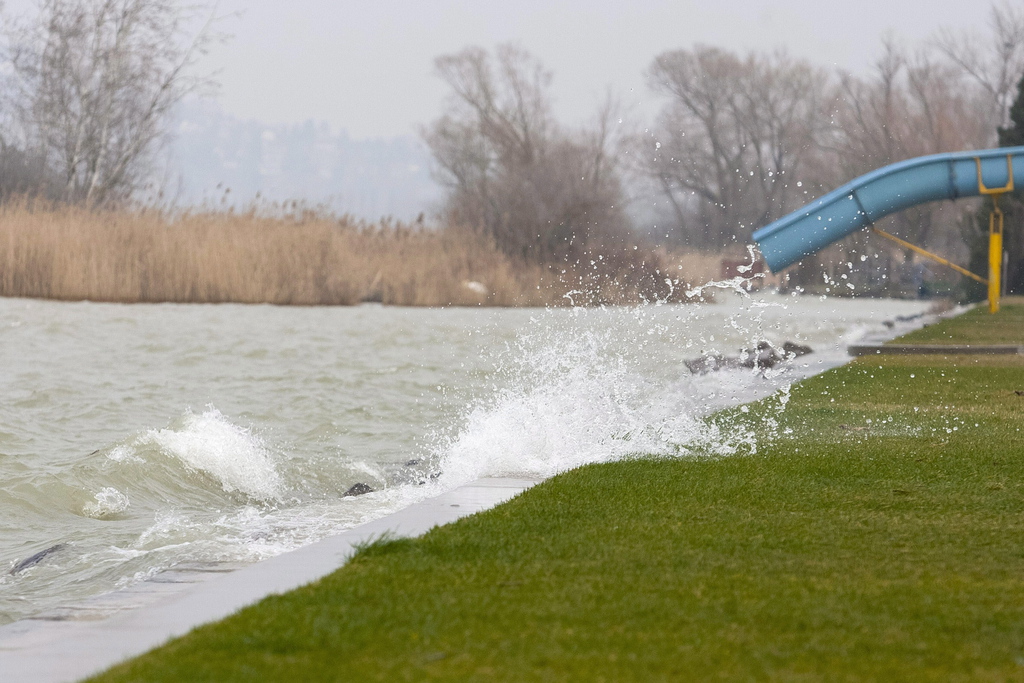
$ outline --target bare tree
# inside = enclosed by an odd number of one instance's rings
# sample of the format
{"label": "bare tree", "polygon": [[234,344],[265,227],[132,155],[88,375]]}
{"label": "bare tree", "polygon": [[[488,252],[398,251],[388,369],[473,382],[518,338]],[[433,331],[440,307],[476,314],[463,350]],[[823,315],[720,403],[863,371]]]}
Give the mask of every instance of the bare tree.
{"label": "bare tree", "polygon": [[37,22],[15,27],[11,32],[11,61],[19,90],[19,116],[28,134],[28,144],[36,144],[62,183],[64,199],[96,206],[126,199],[146,179],[153,154],[166,133],[167,118],[173,106],[187,94],[211,82],[192,72],[192,67],[206,51],[214,37],[199,5],[182,6],[173,0],[42,0]]}
{"label": "bare tree", "polygon": [[514,45],[499,46],[493,57],[484,49],[472,48],[436,59],[437,72],[453,92],[446,113],[422,132],[434,156],[439,181],[449,189],[447,208],[453,222],[478,227],[486,231],[505,252],[528,261],[539,262],[575,258],[595,245],[620,239],[627,229],[619,170],[613,144],[615,106],[606,103],[595,126],[579,131],[565,131],[552,117],[548,90],[551,76],[531,55]]}
{"label": "bare tree", "polygon": [[981,88],[987,99],[987,121],[989,130],[993,131],[990,143],[995,141],[995,129],[1009,125],[1009,108],[1016,94],[1016,86],[1024,74],[1024,9],[1016,3],[1005,1],[991,5],[989,23],[991,35],[981,36],[971,33],[947,29],[940,32],[934,42],[936,47],[961,73],[965,80]]}
{"label": "bare tree", "polygon": [[906,58],[894,42],[885,40],[882,55],[875,63],[873,75],[868,79],[861,79],[845,73],[840,75],[840,104],[835,113],[837,132],[829,141],[829,146],[844,168],[843,175],[858,174],[908,156],[907,143],[913,127],[908,115],[909,105],[900,77],[905,70]]}
{"label": "bare tree", "polygon": [[815,150],[815,141],[828,126],[829,77],[822,71],[780,53],[770,56],[750,55],[744,59],[721,49],[699,46],[693,50],[677,50],[658,55],[647,74],[653,90],[670,97],[654,129],[641,143],[645,170],[672,207],[684,240],[699,248],[721,248],[739,239],[745,241],[754,228],[786,212],[797,193],[797,177]]}
{"label": "bare tree", "polygon": [[[965,87],[955,65],[927,50],[911,54],[891,40],[887,40],[870,76],[859,78],[846,73],[840,76],[840,94],[835,113],[836,128],[823,151],[833,159],[833,165],[840,173],[834,185],[884,165],[916,156],[978,148],[986,145],[991,134],[987,127],[988,100],[977,88]],[[909,209],[884,220],[900,236],[953,257],[965,255],[958,228],[963,208],[945,203],[931,203]],[[908,251],[902,258],[911,258]]]}

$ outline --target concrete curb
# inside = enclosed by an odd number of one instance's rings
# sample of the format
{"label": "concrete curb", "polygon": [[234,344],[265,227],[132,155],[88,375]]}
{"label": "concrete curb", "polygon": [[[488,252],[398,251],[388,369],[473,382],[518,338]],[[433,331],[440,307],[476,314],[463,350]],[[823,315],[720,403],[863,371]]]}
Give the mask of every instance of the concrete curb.
{"label": "concrete curb", "polygon": [[131,587],[0,627],[0,678],[5,682],[59,683],[82,679],[151,649],[198,626],[225,617],[270,595],[282,593],[319,579],[341,567],[352,554],[355,545],[388,532],[400,536],[418,536],[435,527],[498,505],[538,483],[540,479],[485,478],[299,549],[256,564],[246,565],[223,563],[179,567]]}
{"label": "concrete curb", "polygon": [[1024,355],[1024,346],[1012,345],[956,345],[922,344],[856,344],[848,346],[848,353],[852,356],[860,356],[880,354],[886,355]]}

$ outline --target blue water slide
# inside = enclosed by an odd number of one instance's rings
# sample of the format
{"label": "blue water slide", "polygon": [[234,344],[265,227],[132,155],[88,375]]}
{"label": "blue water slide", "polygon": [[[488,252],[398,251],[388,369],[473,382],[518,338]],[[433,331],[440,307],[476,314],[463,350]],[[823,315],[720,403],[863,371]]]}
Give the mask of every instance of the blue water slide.
{"label": "blue water slide", "polygon": [[924,156],[885,166],[862,176],[755,232],[753,237],[770,269],[776,272],[860,229],[867,227],[887,215],[929,201],[977,196],[1007,188],[1012,174],[1014,186],[1024,187],[1024,147],[1009,147],[996,149]]}

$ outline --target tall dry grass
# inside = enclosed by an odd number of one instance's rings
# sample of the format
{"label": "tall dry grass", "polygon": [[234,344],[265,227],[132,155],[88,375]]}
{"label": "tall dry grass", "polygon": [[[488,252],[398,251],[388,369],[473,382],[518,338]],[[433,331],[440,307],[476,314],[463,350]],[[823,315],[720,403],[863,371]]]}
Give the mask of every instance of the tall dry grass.
{"label": "tall dry grass", "polygon": [[223,212],[194,213],[171,217],[156,211],[90,211],[73,207],[51,207],[22,202],[0,206],[0,296],[126,302],[226,302],[307,305],[343,305],[369,301],[400,305],[480,305],[511,306],[565,304],[575,300],[565,294],[586,289],[585,303],[628,303],[656,296],[662,278],[657,269],[658,255],[651,252],[638,270],[618,264],[609,273],[590,264],[559,267],[516,265],[483,236],[463,229],[430,230],[396,224],[370,225],[309,212],[286,216]]}

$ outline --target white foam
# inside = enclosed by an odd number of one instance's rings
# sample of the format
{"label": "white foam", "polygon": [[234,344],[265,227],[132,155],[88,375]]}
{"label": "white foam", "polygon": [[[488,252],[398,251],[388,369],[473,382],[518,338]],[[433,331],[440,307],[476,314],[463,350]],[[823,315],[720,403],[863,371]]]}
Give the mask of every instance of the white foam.
{"label": "white foam", "polygon": [[188,467],[208,474],[215,478],[226,492],[238,491],[258,500],[273,500],[280,497],[282,481],[270,454],[261,441],[248,429],[234,425],[215,408],[209,407],[198,416],[189,409],[175,427],[149,431],[140,438],[139,443],[156,445],[164,452],[178,459]]}
{"label": "white foam", "polygon": [[670,332],[664,322],[646,315],[651,312],[637,309],[614,329],[595,327],[588,318],[595,313],[582,309],[565,325],[540,325],[544,332],[521,338],[512,352],[512,381],[491,400],[468,411],[463,429],[437,446],[443,483],[451,486],[483,476],[518,475],[547,476],[588,463],[612,461],[640,454],[673,456],[695,452],[731,453],[752,438],[745,430],[723,432],[703,418],[714,408],[767,395],[786,382],[782,379],[746,370],[725,371],[698,377],[667,368],[662,378],[645,367],[645,349]]}
{"label": "white foam", "polygon": [[100,519],[112,517],[126,512],[130,506],[129,498],[124,494],[113,487],[107,487],[95,494],[95,502],[89,502],[83,506],[83,514],[89,517]]}
{"label": "white foam", "polygon": [[[816,321],[805,314],[790,314],[785,298],[748,294],[750,279],[736,278],[702,286],[726,292],[712,312],[701,306],[669,308],[645,305],[617,315],[594,309],[576,309],[567,317],[533,319],[535,332],[521,336],[509,349],[506,388],[466,411],[461,427],[435,445],[434,456],[442,472],[439,483],[451,487],[482,476],[525,475],[546,477],[587,463],[612,461],[641,454],[668,457],[700,453],[723,454],[757,451],[756,431],[763,439],[776,438],[777,414],[786,408],[791,382],[846,361],[844,339],[853,339],[878,326],[868,314],[851,322],[833,312]],[[815,355],[766,370],[733,368],[701,375],[680,371],[684,354],[718,353],[735,355],[740,347],[753,348],[762,340],[777,346],[785,339],[801,340],[808,331],[815,332]],[[772,396],[776,398],[755,431],[746,418],[727,426],[707,416],[720,409]]]}
{"label": "white foam", "polygon": [[107,458],[118,463],[126,462],[145,463],[144,459],[138,456],[135,451],[130,445],[120,444],[111,449],[107,454]]}

